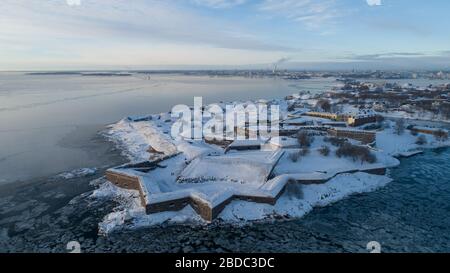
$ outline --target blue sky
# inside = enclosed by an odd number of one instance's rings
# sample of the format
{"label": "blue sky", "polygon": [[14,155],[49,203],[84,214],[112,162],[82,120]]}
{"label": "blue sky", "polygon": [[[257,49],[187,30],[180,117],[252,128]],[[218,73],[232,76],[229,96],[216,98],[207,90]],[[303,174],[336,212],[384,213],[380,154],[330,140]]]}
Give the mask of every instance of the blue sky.
{"label": "blue sky", "polygon": [[112,69],[247,68],[266,68],[279,61],[281,67],[298,69],[365,68],[375,69],[382,68],[449,68],[450,58],[450,19],[448,15],[450,1],[444,0],[201,0],[2,0],[0,11],[0,70]]}

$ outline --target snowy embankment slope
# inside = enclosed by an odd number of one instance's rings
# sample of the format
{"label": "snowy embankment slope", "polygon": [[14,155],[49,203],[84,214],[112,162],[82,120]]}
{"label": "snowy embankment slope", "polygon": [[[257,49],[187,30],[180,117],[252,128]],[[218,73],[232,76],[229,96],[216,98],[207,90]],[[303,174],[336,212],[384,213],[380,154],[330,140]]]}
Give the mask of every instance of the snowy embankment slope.
{"label": "snowy embankment slope", "polygon": [[148,149],[151,148],[166,155],[172,155],[177,153],[177,149],[169,137],[166,135],[149,121],[135,122],[131,122],[125,119],[109,126],[108,130],[105,134],[108,138],[116,144],[130,160],[136,162],[148,160],[150,156]]}

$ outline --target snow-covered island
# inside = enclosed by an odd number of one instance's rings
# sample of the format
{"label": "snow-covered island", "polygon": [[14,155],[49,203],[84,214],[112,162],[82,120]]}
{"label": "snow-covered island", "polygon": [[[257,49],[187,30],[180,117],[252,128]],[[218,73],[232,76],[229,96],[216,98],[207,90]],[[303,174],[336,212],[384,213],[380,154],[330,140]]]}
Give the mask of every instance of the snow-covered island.
{"label": "snow-covered island", "polygon": [[[93,194],[91,198],[109,198],[119,201],[120,205],[99,224],[100,231],[107,233],[117,228],[133,228],[164,223],[190,223],[201,224],[217,221],[233,223],[243,223],[247,221],[297,217],[301,217],[317,206],[326,206],[352,194],[372,191],[389,184],[388,169],[398,166],[401,162],[396,158],[412,156],[428,148],[449,146],[448,131],[438,127],[418,126],[413,119],[391,119],[389,109],[380,110],[380,105],[387,106],[383,99],[376,99],[372,96],[361,100],[361,92],[335,90],[318,95],[302,93],[271,101],[242,102],[244,106],[253,103],[279,106],[278,118],[271,121],[271,125],[276,125],[277,133],[265,139],[220,139],[210,138],[192,139],[190,135],[181,134],[173,136],[172,129],[177,120],[171,112],[141,117],[129,117],[109,126],[107,134],[130,160],[129,164],[107,170],[106,179]],[[253,133],[258,136],[262,127],[246,123],[233,129],[242,132],[247,136]],[[363,90],[377,95],[381,90]],[[208,118],[202,118],[201,123],[208,124]],[[241,104],[235,101],[232,105]]]}

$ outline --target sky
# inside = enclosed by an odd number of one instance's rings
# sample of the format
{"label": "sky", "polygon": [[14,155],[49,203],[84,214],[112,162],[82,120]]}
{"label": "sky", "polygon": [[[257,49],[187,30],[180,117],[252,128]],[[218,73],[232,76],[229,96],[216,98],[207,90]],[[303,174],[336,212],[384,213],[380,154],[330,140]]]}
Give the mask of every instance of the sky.
{"label": "sky", "polygon": [[280,68],[297,69],[448,69],[450,62],[450,1],[446,0],[218,0],[2,0],[0,4],[0,70],[72,70],[95,69],[228,69],[243,68],[268,69],[277,63]]}

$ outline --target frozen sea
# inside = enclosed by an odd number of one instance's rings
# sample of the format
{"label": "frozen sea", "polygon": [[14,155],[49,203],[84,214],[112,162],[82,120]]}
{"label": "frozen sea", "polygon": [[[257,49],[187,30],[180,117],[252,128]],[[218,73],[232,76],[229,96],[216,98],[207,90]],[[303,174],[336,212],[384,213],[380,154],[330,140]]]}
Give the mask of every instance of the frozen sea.
{"label": "frozen sea", "polygon": [[23,181],[56,174],[74,169],[107,165],[111,160],[99,145],[97,132],[105,128],[109,124],[131,115],[153,114],[170,111],[177,104],[192,105],[194,96],[202,96],[205,103],[228,101],[280,98],[301,91],[321,92],[336,84],[335,79],[319,79],[288,81],[280,79],[231,77],[221,78],[205,76],[187,76],[179,74],[164,74],[152,75],[150,79],[142,74],[129,77],[120,77],[68,75],[31,75],[24,73],[0,73],[0,184],[17,181]]}
{"label": "frozen sea", "polygon": [[300,91],[322,92],[335,84],[334,79],[287,81],[275,79],[216,78],[175,75],[157,75],[150,80],[137,77],[83,77],[75,75],[48,75],[32,76],[19,73],[0,73],[0,252],[66,252],[66,244],[74,240],[80,242],[83,252],[365,252],[368,241],[379,241],[384,252],[450,252],[450,208],[448,204],[450,197],[450,149],[437,149],[411,158],[403,159],[400,166],[389,171],[393,182],[375,192],[354,195],[325,208],[317,208],[302,219],[281,220],[270,223],[254,223],[244,226],[169,226],[165,225],[114,233],[107,237],[98,235],[98,223],[115,208],[116,204],[110,201],[94,200],[88,197],[95,187],[89,182],[102,176],[104,170],[125,160],[115,148],[98,135],[105,126],[126,116],[168,111],[173,105],[181,103],[191,104],[194,96],[203,96],[206,102],[241,100],[259,98],[277,98]]}
{"label": "frozen sea", "polygon": [[29,185],[25,184],[14,187],[1,186],[0,197],[0,252],[66,252],[66,244],[74,240],[80,242],[82,252],[241,252],[356,252],[367,253],[367,242],[376,241],[380,243],[382,252],[450,252],[450,208],[448,202],[450,198],[450,169],[448,165],[450,158],[450,148],[427,151],[423,154],[401,160],[401,165],[389,171],[393,181],[385,187],[373,192],[353,195],[330,206],[315,209],[303,218],[261,223],[256,222],[243,226],[221,225],[200,226],[180,225],[163,225],[140,229],[115,232],[106,237],[98,235],[98,223],[117,206],[109,200],[94,200],[88,197],[92,188],[88,182],[96,177],[74,178],[64,183],[60,181],[42,181]]}

